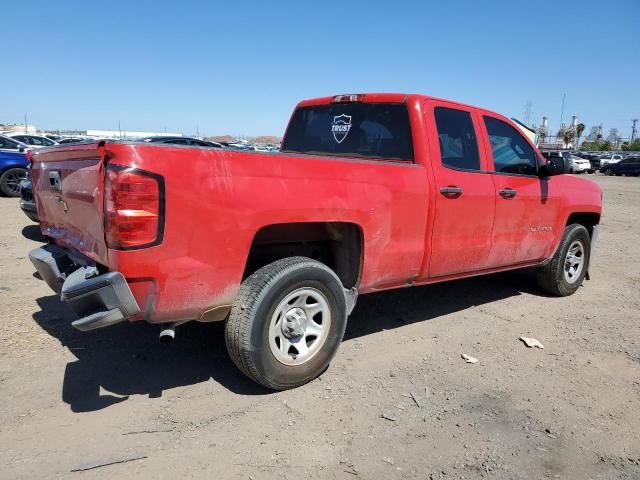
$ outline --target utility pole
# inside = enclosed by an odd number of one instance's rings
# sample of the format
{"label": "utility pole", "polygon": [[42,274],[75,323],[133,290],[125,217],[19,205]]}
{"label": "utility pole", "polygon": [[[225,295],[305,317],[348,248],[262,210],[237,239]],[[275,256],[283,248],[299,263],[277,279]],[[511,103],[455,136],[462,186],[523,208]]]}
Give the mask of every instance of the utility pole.
{"label": "utility pole", "polygon": [[119,139],[122,139],[122,135],[121,128],[120,120],[118,120],[118,127],[119,135]]}
{"label": "utility pole", "polygon": [[530,122],[532,105],[532,103],[530,100],[526,102],[525,107],[525,116],[524,121],[525,125],[529,126]]}
{"label": "utility pole", "polygon": [[636,125],[638,121],[638,119],[633,119],[632,122],[633,122],[631,136],[630,143],[632,143],[635,141],[636,137]]}
{"label": "utility pole", "polygon": [[564,126],[563,125],[563,119],[565,103],[566,93],[563,93],[562,105],[561,110],[560,123],[560,127]]}
{"label": "utility pole", "polygon": [[25,112],[24,118],[25,130],[25,134],[28,134],[27,120],[27,116]]}

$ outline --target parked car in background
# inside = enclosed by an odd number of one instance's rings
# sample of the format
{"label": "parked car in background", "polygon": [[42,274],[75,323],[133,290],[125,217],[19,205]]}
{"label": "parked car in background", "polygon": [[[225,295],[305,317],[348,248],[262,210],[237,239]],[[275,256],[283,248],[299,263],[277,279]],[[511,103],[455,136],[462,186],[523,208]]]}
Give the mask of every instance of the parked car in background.
{"label": "parked car in background", "polygon": [[83,142],[87,140],[88,139],[73,137],[69,137],[67,138],[63,138],[58,141],[58,144],[67,144]]}
{"label": "parked car in background", "polygon": [[52,146],[59,144],[57,142],[48,138],[44,136],[39,135],[23,134],[11,134],[7,135],[14,139],[28,145],[33,148],[38,148]]}
{"label": "parked car in background", "polygon": [[603,165],[617,163],[621,161],[625,158],[622,154],[612,154],[610,155],[606,155],[602,157],[601,158],[601,168],[605,166]]}
{"label": "parked car in background", "polygon": [[54,134],[43,134],[43,136],[59,143],[59,140],[63,139],[64,137]]}
{"label": "parked car in background", "polygon": [[601,168],[601,163],[599,155],[590,153],[583,152],[579,152],[579,156],[586,159],[590,162],[592,171],[597,171]]}
{"label": "parked car in background", "polygon": [[29,146],[13,138],[4,135],[0,135],[0,151],[17,152],[23,152],[27,150]]}
{"label": "parked car in background", "polygon": [[631,157],[626,159],[614,162],[608,163],[602,166],[601,172],[608,176],[614,175],[618,176],[623,175],[636,176],[640,175],[640,157]]}
{"label": "parked car in background", "polygon": [[153,136],[139,139],[140,142],[153,143],[171,144],[178,145],[184,145],[201,147],[218,148],[223,148],[221,144],[216,142],[212,142],[195,138],[190,137],[168,136]]}
{"label": "parked car in background", "polygon": [[576,155],[570,154],[571,163],[570,172],[573,173],[593,173],[595,169],[593,169],[590,161],[581,157]]}
{"label": "parked car in background", "polygon": [[[18,197],[20,193],[20,181],[27,177],[27,171],[29,163],[24,152],[15,150],[8,150],[0,149],[0,195],[12,197]],[[0,142],[2,142],[1,137]]]}
{"label": "parked car in background", "polygon": [[37,223],[39,222],[35,201],[33,195],[32,187],[31,182],[27,177],[20,182],[20,207],[27,217],[31,220]]}

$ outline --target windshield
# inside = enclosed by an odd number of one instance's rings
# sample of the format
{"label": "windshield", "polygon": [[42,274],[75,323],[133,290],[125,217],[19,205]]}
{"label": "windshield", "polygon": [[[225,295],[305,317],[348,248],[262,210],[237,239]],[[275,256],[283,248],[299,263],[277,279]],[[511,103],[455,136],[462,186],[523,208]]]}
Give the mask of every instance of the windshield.
{"label": "windshield", "polygon": [[408,112],[405,104],[391,103],[368,104],[362,103],[339,103],[328,105],[314,106],[298,108],[294,113],[282,146],[282,151],[316,154],[352,156],[413,161],[413,147]]}

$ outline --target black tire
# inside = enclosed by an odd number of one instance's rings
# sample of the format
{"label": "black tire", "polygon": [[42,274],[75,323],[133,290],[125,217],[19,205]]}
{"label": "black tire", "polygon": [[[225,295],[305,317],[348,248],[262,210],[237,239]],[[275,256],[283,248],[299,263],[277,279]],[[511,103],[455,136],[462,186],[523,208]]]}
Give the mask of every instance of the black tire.
{"label": "black tire", "polygon": [[[317,377],[327,369],[342,340],[346,326],[347,314],[346,298],[342,284],[336,274],[324,264],[305,257],[289,257],[272,263],[255,272],[242,283],[225,328],[225,336],[227,349],[233,362],[243,373],[256,382],[270,389],[283,390],[297,387],[305,384]],[[330,313],[330,322],[325,339],[315,354],[301,365],[286,365],[277,359],[270,346],[269,327],[276,309],[287,296],[300,288],[309,288],[322,293],[327,301]]]}
{"label": "black tire", "polygon": [[0,191],[4,196],[13,197],[18,197],[20,194],[20,181],[28,176],[26,168],[14,167],[6,170],[0,176]]}
{"label": "black tire", "polygon": [[602,170],[602,173],[607,176],[612,176],[614,173],[613,169],[609,168],[606,168]]}
{"label": "black tire", "polygon": [[[589,265],[591,241],[590,236],[586,228],[579,224],[571,224],[566,227],[562,239],[558,248],[552,259],[545,265],[537,269],[537,280],[540,287],[544,290],[556,296],[567,296],[573,294],[582,284],[588,270]],[[576,242],[580,242],[584,248],[582,254],[583,260],[582,269],[573,281],[569,282],[565,277],[565,264],[569,250]]]}

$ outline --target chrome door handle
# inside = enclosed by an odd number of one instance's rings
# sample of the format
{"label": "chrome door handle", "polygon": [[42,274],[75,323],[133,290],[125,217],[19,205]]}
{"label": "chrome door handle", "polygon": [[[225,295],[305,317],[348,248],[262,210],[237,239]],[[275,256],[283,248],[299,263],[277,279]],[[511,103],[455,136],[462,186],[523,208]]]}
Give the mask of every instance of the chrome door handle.
{"label": "chrome door handle", "polygon": [[506,188],[508,189],[504,189],[498,190],[499,195],[507,199],[514,198],[517,194],[516,190],[510,189],[512,188]]}
{"label": "chrome door handle", "polygon": [[448,198],[457,198],[461,196],[463,192],[462,188],[457,187],[453,186],[448,186],[450,187],[441,187],[439,191],[443,195]]}

